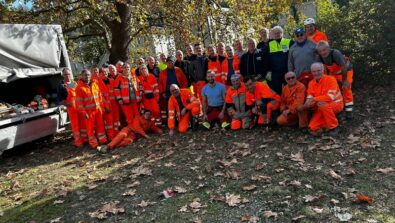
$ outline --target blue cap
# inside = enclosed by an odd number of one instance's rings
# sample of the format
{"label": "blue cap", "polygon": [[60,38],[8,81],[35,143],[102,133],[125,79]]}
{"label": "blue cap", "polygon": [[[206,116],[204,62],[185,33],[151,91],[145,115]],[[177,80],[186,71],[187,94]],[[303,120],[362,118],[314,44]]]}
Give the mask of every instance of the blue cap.
{"label": "blue cap", "polygon": [[297,28],[294,33],[295,34],[300,34],[300,33],[304,34],[305,32],[304,28]]}

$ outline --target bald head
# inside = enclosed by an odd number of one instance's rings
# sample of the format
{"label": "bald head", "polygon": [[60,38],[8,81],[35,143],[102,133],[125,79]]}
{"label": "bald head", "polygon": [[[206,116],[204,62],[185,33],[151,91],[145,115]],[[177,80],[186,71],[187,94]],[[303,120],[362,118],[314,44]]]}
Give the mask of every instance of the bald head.
{"label": "bald head", "polygon": [[179,86],[176,84],[171,84],[170,86],[170,90],[171,94],[175,96],[176,97],[180,96],[179,95]]}

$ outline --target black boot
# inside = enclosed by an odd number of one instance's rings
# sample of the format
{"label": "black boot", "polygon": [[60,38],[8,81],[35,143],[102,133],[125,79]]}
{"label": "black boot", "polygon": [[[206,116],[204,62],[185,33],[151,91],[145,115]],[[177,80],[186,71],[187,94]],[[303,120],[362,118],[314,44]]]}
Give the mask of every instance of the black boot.
{"label": "black boot", "polygon": [[199,125],[199,121],[197,116],[193,116],[192,119],[191,128],[192,126],[192,131],[194,131],[198,130]]}
{"label": "black boot", "polygon": [[353,112],[354,108],[353,110],[353,105],[349,105],[344,107],[345,112],[346,120],[352,120],[353,118]]}

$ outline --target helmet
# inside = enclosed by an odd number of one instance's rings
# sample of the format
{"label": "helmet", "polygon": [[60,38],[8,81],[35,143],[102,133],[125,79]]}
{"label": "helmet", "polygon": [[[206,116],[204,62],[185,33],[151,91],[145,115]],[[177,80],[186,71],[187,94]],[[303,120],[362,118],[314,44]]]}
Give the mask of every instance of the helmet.
{"label": "helmet", "polygon": [[306,25],[315,24],[315,20],[312,18],[308,18],[304,21],[304,25]]}

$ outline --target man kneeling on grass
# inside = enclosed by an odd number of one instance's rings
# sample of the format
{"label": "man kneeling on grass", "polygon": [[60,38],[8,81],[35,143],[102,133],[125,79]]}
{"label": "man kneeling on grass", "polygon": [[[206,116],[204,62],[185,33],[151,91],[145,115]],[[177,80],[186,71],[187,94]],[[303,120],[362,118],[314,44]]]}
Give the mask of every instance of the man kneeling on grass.
{"label": "man kneeling on grass", "polygon": [[226,107],[225,100],[226,92],[226,88],[224,84],[215,81],[215,74],[216,73],[212,72],[207,73],[207,78],[208,84],[205,85],[202,90],[202,99],[203,117],[203,121],[202,125],[208,129],[214,127],[215,123],[220,123],[222,128],[225,128],[230,125],[227,121]]}

